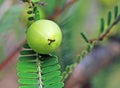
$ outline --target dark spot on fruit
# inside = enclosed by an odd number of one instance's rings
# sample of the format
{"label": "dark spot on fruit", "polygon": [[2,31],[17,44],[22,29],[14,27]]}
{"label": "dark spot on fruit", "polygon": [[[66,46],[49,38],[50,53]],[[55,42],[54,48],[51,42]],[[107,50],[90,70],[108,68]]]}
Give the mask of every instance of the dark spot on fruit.
{"label": "dark spot on fruit", "polygon": [[50,45],[54,42],[56,41],[52,39],[48,39],[49,43],[47,44]]}

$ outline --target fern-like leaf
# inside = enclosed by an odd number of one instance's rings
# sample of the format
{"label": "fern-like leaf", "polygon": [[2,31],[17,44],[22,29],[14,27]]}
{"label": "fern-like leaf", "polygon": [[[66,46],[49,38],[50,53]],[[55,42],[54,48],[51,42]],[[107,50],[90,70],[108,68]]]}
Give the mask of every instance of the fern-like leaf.
{"label": "fern-like leaf", "polygon": [[101,19],[101,25],[100,30],[100,34],[104,32],[105,25],[105,21],[102,17]]}
{"label": "fern-like leaf", "polygon": [[111,24],[112,16],[112,12],[110,10],[108,13],[108,20],[107,25],[109,26]]}
{"label": "fern-like leaf", "polygon": [[117,4],[114,8],[114,18],[116,19],[118,15],[118,8]]}
{"label": "fern-like leaf", "polygon": [[64,85],[62,81],[62,78],[60,70],[60,65],[58,63],[58,58],[56,56],[50,55],[40,55],[35,52],[31,49],[30,48],[27,43],[23,47],[25,48],[20,52],[21,56],[20,55],[19,61],[17,67],[19,80],[18,81],[20,85],[20,87],[18,88],[62,88]]}

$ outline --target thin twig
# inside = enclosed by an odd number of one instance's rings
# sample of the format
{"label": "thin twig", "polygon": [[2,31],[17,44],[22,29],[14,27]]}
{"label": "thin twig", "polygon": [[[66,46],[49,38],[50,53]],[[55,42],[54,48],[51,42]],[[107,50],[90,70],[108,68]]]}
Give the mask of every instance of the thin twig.
{"label": "thin twig", "polygon": [[90,40],[90,43],[92,43],[97,40],[100,41],[102,41],[112,29],[117,23],[118,25],[118,23],[120,20],[120,14],[113,23],[108,27],[106,32],[101,35],[100,35],[98,39],[94,39]]}
{"label": "thin twig", "polygon": [[63,5],[65,6],[61,8],[56,10],[49,18],[50,19],[54,19],[60,14],[64,11],[71,6],[77,1],[79,0],[73,0],[69,1],[66,5]]}
{"label": "thin twig", "polygon": [[11,64],[11,62],[13,59],[19,52],[22,48],[23,44],[25,44],[26,40],[22,41],[22,42],[10,55],[4,60],[6,61],[3,61],[0,65],[0,71],[4,69],[10,62]]}
{"label": "thin twig", "polygon": [[98,40],[103,40],[106,36],[111,30],[120,20],[120,14],[113,23],[109,26],[107,30],[104,34],[100,36]]}

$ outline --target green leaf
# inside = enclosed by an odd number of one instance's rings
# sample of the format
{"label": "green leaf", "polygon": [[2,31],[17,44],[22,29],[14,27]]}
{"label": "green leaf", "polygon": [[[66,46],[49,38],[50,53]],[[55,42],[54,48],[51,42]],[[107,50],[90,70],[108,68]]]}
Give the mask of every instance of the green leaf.
{"label": "green leaf", "polygon": [[86,42],[87,43],[89,43],[89,41],[85,34],[84,33],[80,33],[83,38]]}
{"label": "green leaf", "polygon": [[51,59],[45,60],[45,62],[41,62],[41,67],[45,67],[53,65],[58,63],[58,59],[56,58]]}
{"label": "green leaf", "polygon": [[24,50],[19,53],[22,55],[28,55],[35,54],[37,53],[32,50]]}
{"label": "green leaf", "polygon": [[34,7],[35,18],[34,16],[35,20],[35,21],[40,20],[40,15],[37,7]]}
{"label": "green leaf", "polygon": [[19,72],[17,75],[21,78],[34,78],[34,79],[39,77],[37,73],[29,73]]}
{"label": "green leaf", "polygon": [[28,67],[17,67],[17,70],[20,72],[27,72],[31,73],[32,72],[33,73],[34,71],[34,73],[37,72],[38,72],[38,68]]}
{"label": "green leaf", "polygon": [[48,55],[40,55],[38,54],[28,47],[29,45],[26,44],[25,43],[24,48],[20,53],[21,55],[18,62],[17,66],[18,74],[17,74],[19,79],[18,81],[20,85],[20,87],[18,88],[62,88],[64,85],[62,81],[61,71],[60,70],[60,65],[58,63],[58,58],[56,56]]}
{"label": "green leaf", "polygon": [[51,79],[47,80],[44,81],[44,85],[49,85],[54,84],[62,80],[62,77],[58,76],[60,77],[55,77]]}
{"label": "green leaf", "polygon": [[107,25],[109,26],[111,22],[112,18],[112,14],[110,10],[108,13],[108,23],[107,21],[108,24]]}
{"label": "green leaf", "polygon": [[28,67],[37,68],[37,63],[35,62],[19,62],[18,65],[18,67],[24,67],[22,68],[26,67],[24,68]]}
{"label": "green leaf", "polygon": [[23,47],[23,48],[27,49],[31,49],[30,48],[28,44],[24,44]]}
{"label": "green leaf", "polygon": [[47,73],[58,70],[59,68],[60,70],[60,65],[56,64],[58,65],[55,65],[48,67],[43,68],[42,71],[43,74]]}
{"label": "green leaf", "polygon": [[34,55],[32,56],[22,56],[18,59],[21,61],[28,62],[36,62],[36,56]]}
{"label": "green leaf", "polygon": [[44,80],[53,78],[61,75],[61,72],[59,71],[53,71],[53,72],[46,74],[43,75],[42,78]]}
{"label": "green leaf", "polygon": [[35,79],[20,79],[17,81],[21,84],[39,84],[39,80],[34,78]]}
{"label": "green leaf", "polygon": [[115,20],[118,15],[118,6],[115,6],[114,10],[114,14],[115,14],[114,16]]}
{"label": "green leaf", "polygon": [[100,30],[100,34],[104,32],[105,24],[105,22],[103,18],[101,18],[101,25]]}
{"label": "green leaf", "polygon": [[34,2],[39,2],[39,0],[31,0]]}
{"label": "green leaf", "polygon": [[56,83],[52,85],[46,86],[44,87],[47,88],[62,88],[64,85],[64,83],[58,82],[60,83]]}

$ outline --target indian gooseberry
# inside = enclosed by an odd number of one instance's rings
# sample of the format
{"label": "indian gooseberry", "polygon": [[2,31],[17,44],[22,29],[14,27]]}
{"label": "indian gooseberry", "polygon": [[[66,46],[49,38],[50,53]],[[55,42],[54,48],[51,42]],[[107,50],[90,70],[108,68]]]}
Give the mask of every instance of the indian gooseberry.
{"label": "indian gooseberry", "polygon": [[29,45],[32,49],[38,53],[43,54],[48,54],[52,52],[57,48],[60,46],[62,39],[62,34],[61,30],[58,25],[54,22],[49,20],[48,20],[43,19],[39,20],[35,22],[28,28],[27,35],[27,41]]}

